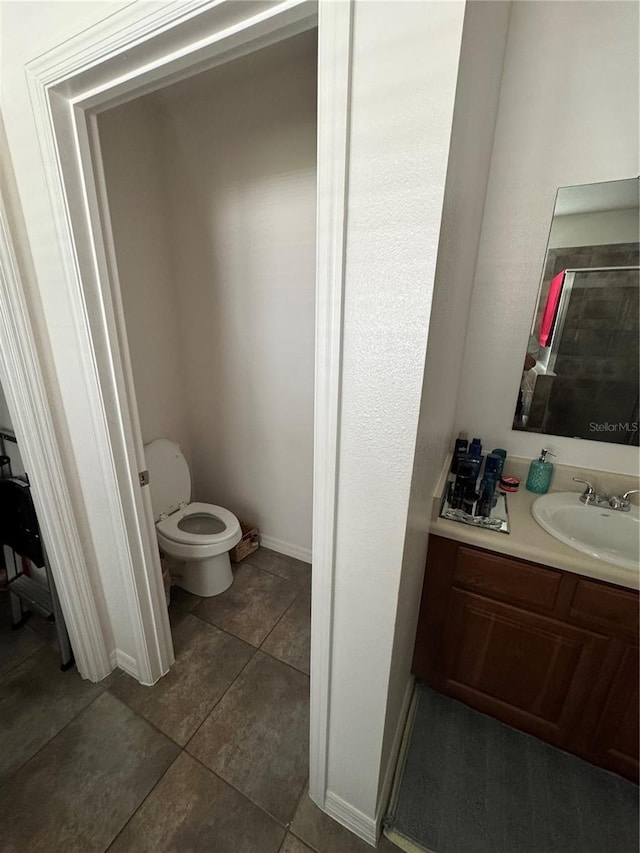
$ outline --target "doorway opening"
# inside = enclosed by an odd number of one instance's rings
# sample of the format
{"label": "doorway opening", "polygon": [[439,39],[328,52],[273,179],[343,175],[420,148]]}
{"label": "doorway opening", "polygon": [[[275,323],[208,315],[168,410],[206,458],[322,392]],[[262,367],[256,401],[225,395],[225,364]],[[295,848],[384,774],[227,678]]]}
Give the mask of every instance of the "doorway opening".
{"label": "doorway opening", "polygon": [[[163,568],[172,575],[174,608],[189,611],[254,646],[265,647],[293,666],[309,674],[310,606],[316,270],[317,29],[311,29],[98,114],[97,128],[114,258],[113,301],[122,306],[120,338],[128,352],[135,398],[129,402],[144,446],[165,438],[177,444],[191,471],[191,494],[173,497],[229,510],[249,528],[258,529],[261,548],[235,566],[233,586],[210,599],[187,583],[185,565],[167,544],[162,553]],[[150,483],[154,520],[170,508],[158,506],[152,470]],[[148,453],[143,467],[151,467]]]}
{"label": "doorway opening", "polygon": [[260,532],[261,543],[269,549],[311,562],[315,294],[317,29],[313,29],[99,114],[98,130],[121,302],[143,446],[163,437],[177,442],[189,465],[192,481],[190,500],[223,506]]}

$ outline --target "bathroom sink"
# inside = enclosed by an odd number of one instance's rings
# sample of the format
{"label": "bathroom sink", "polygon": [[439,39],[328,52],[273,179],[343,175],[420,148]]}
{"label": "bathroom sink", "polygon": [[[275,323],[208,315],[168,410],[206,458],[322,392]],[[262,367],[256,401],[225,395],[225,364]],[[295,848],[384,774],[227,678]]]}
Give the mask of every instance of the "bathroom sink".
{"label": "bathroom sink", "polygon": [[640,509],[634,505],[628,512],[610,510],[606,505],[588,506],[581,504],[578,493],[552,493],[541,496],[534,501],[531,509],[533,517],[539,525],[558,540],[579,551],[629,570],[638,570],[640,559]]}

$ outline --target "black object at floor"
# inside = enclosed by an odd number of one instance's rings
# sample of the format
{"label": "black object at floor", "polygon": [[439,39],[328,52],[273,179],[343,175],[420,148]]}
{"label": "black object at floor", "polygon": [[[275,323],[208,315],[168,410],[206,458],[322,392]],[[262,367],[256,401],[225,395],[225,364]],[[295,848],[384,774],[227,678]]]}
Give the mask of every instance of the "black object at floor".
{"label": "black object at floor", "polygon": [[581,760],[418,684],[416,688],[413,725],[409,737],[401,778],[394,787],[394,797],[384,824],[386,836],[407,850],[423,850],[435,853],[625,853],[638,852],[638,788],[633,783]]}
{"label": "black object at floor", "polygon": [[[67,670],[73,665],[74,659],[55,584],[46,555],[28,482],[17,478],[0,479],[0,549],[8,548],[13,551],[13,571],[6,565],[8,586],[11,597],[13,628],[18,629],[22,627],[32,610],[55,622],[62,670]],[[18,568],[21,563],[15,555],[27,558],[39,568],[44,568],[47,583],[35,580]]]}

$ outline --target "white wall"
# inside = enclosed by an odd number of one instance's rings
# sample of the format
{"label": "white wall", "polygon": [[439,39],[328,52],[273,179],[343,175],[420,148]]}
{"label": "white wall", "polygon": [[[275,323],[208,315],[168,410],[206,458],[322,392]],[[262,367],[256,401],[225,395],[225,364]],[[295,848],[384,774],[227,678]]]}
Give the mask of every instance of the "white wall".
{"label": "white wall", "polygon": [[399,593],[383,749],[383,767],[392,751],[395,729],[410,674],[424,571],[433,496],[445,457],[451,446],[456,402],[463,357],[463,346],[454,344],[464,340],[481,228],[490,163],[511,3],[478,1],[466,5],[447,173],[425,368]]}
{"label": "white wall", "polygon": [[265,544],[306,559],[311,557],[314,361],[317,33],[312,30],[164,91],[165,173],[167,178],[173,270],[184,371],[184,393],[191,438],[195,498],[221,504],[260,528]]}
{"label": "white wall", "polygon": [[[513,4],[483,228],[474,287],[455,425],[483,437],[486,447],[503,446],[513,455],[533,458],[540,450],[541,436],[510,430],[529,331],[535,306],[555,194],[558,187],[632,177],[639,173],[638,58],[638,5],[624,2],[562,3],[517,2]],[[638,453],[632,448],[558,437],[544,439],[558,454],[558,463],[629,473],[638,472]]]}
{"label": "white wall", "polygon": [[[368,817],[384,804],[378,802],[383,766],[382,744],[385,724],[393,730],[398,722],[397,695],[390,697],[390,714],[386,713],[405,536],[446,173],[464,9],[464,3],[355,3],[354,25],[342,391],[340,429],[335,591],[328,772],[330,794]],[[405,682],[392,688],[404,693]]]}
{"label": "white wall", "polygon": [[550,233],[548,248],[614,244],[638,242],[640,235],[640,220],[638,208],[565,215],[553,217]]}
{"label": "white wall", "polygon": [[171,236],[167,221],[167,195],[164,180],[167,168],[164,158],[163,132],[165,126],[161,110],[151,99],[133,101],[99,116],[99,129],[119,278],[143,442],[147,443],[157,438],[167,437],[179,442],[187,459],[191,459],[189,431],[184,390],[183,350],[179,336],[178,316],[178,300],[173,281]]}

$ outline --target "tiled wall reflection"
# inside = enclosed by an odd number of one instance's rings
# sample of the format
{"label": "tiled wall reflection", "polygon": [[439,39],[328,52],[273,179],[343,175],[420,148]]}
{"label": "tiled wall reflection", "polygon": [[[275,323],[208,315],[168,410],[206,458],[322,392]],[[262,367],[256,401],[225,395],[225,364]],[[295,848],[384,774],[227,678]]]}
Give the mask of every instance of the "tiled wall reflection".
{"label": "tiled wall reflection", "polygon": [[[529,429],[546,433],[638,445],[640,434],[637,429],[640,350],[640,283],[638,270],[594,271],[576,274],[555,366],[556,376],[538,377],[528,425]],[[539,303],[544,308],[549,281],[559,272],[568,268],[639,264],[638,243],[610,246],[550,250],[545,272],[545,286]],[[537,319],[538,328],[542,312],[539,308]]]}

